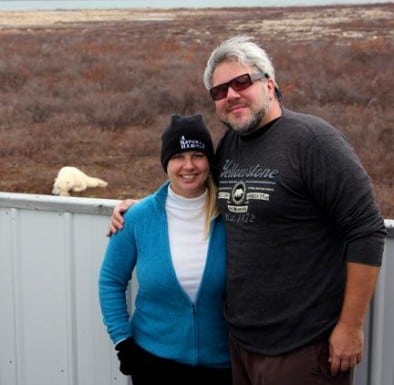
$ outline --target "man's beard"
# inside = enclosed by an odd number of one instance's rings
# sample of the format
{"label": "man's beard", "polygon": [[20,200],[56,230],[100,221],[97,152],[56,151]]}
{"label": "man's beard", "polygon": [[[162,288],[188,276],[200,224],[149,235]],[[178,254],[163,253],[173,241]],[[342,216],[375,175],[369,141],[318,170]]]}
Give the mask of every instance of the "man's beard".
{"label": "man's beard", "polygon": [[223,121],[224,125],[238,133],[239,135],[244,136],[251,134],[256,131],[260,128],[262,119],[265,115],[265,111],[264,110],[257,113],[254,113],[249,121],[238,124],[232,124],[228,122]]}
{"label": "man's beard", "polygon": [[224,125],[238,133],[240,136],[244,136],[252,134],[260,128],[263,120],[269,108],[270,102],[268,95],[266,95],[265,105],[261,109],[261,110],[253,114],[249,120],[238,124],[234,123],[226,122],[222,121]]}

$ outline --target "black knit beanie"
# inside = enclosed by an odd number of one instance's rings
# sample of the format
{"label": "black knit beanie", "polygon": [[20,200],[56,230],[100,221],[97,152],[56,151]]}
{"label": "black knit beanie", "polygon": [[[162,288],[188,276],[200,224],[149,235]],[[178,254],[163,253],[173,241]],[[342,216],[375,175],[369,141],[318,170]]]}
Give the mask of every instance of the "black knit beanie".
{"label": "black knit beanie", "polygon": [[213,144],[210,133],[204,123],[200,114],[185,116],[173,115],[169,126],[164,129],[161,139],[162,139],[161,154],[161,161],[164,171],[167,172],[167,164],[171,157],[179,153],[189,151],[196,151],[204,153],[208,158],[210,165],[212,165],[214,154]]}

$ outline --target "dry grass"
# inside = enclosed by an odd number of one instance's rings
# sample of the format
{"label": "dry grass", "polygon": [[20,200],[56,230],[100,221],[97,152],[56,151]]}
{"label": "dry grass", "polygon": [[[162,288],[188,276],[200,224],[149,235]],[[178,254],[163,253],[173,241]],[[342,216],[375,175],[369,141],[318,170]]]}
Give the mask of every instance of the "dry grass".
{"label": "dry grass", "polygon": [[125,10],[27,13],[2,12],[0,20],[0,191],[50,194],[54,177],[62,165],[75,165],[90,175],[109,180],[108,188],[90,189],[75,195],[118,199],[145,196],[166,179],[159,162],[159,135],[172,113],[203,113],[216,141],[223,130],[214,113],[213,106],[202,83],[202,73],[210,51],[223,39],[238,33],[252,34],[266,47],[274,62],[287,107],[320,115],[345,133],[361,158],[375,185],[378,202],[386,218],[394,218],[393,173],[393,56],[394,4],[378,4],[366,6],[226,9],[129,11]]}

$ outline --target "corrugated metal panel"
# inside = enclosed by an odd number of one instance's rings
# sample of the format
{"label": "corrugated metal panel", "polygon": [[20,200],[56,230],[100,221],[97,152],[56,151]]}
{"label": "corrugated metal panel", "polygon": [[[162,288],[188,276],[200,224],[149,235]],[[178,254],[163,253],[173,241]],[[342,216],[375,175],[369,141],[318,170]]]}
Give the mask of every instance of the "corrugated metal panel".
{"label": "corrugated metal panel", "polygon": [[[98,271],[108,239],[105,235],[108,227],[108,221],[117,200],[46,196],[40,195],[0,193],[0,385],[123,385],[130,384],[129,380],[118,371],[118,363],[110,341],[102,323],[97,294]],[[394,385],[394,281],[389,274],[394,271],[394,220],[385,220],[390,233],[386,243],[384,262],[376,291],[366,323],[366,357],[356,369],[355,385]],[[130,291],[135,292],[136,285]]]}
{"label": "corrugated metal panel", "polygon": [[389,237],[386,241],[385,253],[381,272],[373,302],[371,312],[371,326],[370,331],[371,335],[370,342],[370,366],[369,385],[378,384],[387,385],[394,385],[394,282],[393,278],[394,266],[394,220],[386,221],[388,229]]}
{"label": "corrugated metal panel", "polygon": [[108,227],[108,220],[116,201],[81,198],[38,196],[26,194],[0,194],[0,342],[0,385],[112,385],[127,384],[127,378],[119,372],[117,359],[103,325],[97,297],[97,286],[98,272],[108,239],[105,235]]}

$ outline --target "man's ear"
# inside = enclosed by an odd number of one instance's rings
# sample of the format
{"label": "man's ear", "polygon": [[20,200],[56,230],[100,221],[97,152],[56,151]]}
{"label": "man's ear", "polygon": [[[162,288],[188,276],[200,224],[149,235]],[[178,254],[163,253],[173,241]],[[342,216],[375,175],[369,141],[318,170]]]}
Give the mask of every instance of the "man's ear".
{"label": "man's ear", "polygon": [[280,88],[275,87],[275,95],[278,101],[280,102],[282,99],[282,94],[280,90],[278,89]]}

